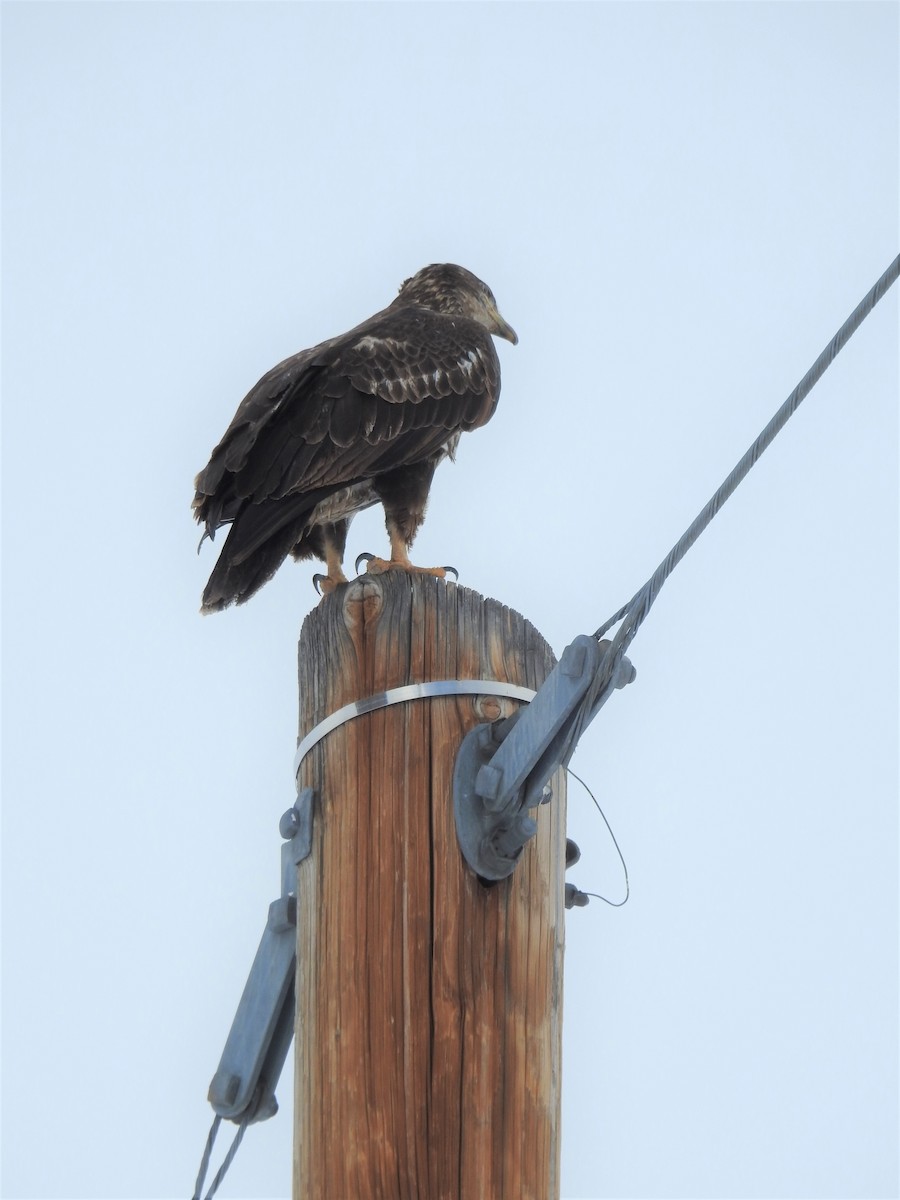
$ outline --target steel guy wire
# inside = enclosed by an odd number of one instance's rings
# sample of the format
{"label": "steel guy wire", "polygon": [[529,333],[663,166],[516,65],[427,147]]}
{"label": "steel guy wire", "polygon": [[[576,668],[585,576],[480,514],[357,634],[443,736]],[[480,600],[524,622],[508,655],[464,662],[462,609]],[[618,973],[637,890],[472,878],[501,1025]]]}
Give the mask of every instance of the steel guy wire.
{"label": "steel guy wire", "polygon": [[573,732],[570,754],[600,701],[610,689],[614,671],[655,600],[665,581],[784,426],[830,365],[852,335],[900,276],[900,255],[894,260],[843,324],[804,376],[649,579],[626,604],[596,630],[594,636],[600,640],[618,621],[622,622],[603,661],[601,668],[586,697]]}

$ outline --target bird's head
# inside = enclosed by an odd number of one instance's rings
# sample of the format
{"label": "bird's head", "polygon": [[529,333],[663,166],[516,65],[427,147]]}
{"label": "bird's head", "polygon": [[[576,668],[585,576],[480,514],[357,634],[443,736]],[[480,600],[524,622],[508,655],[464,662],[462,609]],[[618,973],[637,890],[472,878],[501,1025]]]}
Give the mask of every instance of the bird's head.
{"label": "bird's head", "polygon": [[471,272],[455,264],[434,264],[424,268],[403,283],[394,304],[415,304],[452,316],[462,316],[478,322],[490,332],[516,345],[518,338],[514,330],[501,316],[491,289]]}

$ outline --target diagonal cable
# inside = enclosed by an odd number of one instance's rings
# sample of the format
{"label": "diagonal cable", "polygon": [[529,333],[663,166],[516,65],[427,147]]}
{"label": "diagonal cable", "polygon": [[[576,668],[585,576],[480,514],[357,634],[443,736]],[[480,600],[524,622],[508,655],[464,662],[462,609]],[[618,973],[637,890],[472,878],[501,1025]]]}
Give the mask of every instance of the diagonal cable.
{"label": "diagonal cable", "polygon": [[627,604],[597,630],[594,636],[600,639],[619,619],[627,618],[614,643],[621,641],[623,652],[646,615],[666,579],[752,468],[818,381],[852,335],[900,275],[900,256],[898,256],[843,324],[809,370],[679,540],[672,548],[652,576]]}
{"label": "diagonal cable", "polygon": [[[205,1200],[212,1200],[231,1164],[237,1152],[249,1122],[246,1117],[240,1121],[234,1138],[205,1196]],[[203,1192],[203,1186],[209,1166],[211,1156],[217,1133],[223,1118],[217,1114],[212,1123],[203,1154],[193,1194],[192,1200],[200,1200]]]}
{"label": "diagonal cable", "polygon": [[596,630],[594,636],[600,640],[618,621],[622,622],[604,659],[571,730],[562,764],[567,764],[584,730],[612,689],[612,682],[618,665],[668,577],[762,455],[827,369],[852,335],[900,276],[900,255],[894,260],[843,324],[804,376],[649,579],[626,604]]}

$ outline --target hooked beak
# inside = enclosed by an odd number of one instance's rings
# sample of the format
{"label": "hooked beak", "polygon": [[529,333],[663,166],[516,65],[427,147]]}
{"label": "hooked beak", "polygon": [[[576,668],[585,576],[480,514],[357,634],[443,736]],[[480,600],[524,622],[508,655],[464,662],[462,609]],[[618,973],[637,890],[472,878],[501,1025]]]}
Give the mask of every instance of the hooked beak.
{"label": "hooked beak", "polygon": [[510,342],[514,345],[518,343],[518,337],[515,331],[502,317],[495,307],[492,312],[493,324],[492,332]]}

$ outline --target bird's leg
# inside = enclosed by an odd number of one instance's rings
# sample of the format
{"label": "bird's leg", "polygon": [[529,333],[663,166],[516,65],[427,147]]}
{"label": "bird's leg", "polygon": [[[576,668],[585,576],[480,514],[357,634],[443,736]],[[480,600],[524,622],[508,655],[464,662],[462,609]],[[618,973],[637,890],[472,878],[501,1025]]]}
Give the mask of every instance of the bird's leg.
{"label": "bird's leg", "polygon": [[[330,594],[340,585],[349,582],[342,568],[343,552],[343,545],[341,540],[332,535],[333,526],[322,526],[324,555],[327,571],[326,575],[318,574],[314,575],[313,580],[314,587],[323,595]],[[346,541],[346,530],[342,539]]]}
{"label": "bird's leg", "polygon": [[419,567],[412,564],[409,557],[407,539],[395,523],[388,521],[388,528],[391,544],[391,559],[386,560],[367,554],[357,556],[356,565],[357,572],[361,561],[366,560],[366,573],[376,575],[392,570],[403,570],[412,574],[421,574],[444,578],[449,571],[458,578],[458,573],[453,566],[435,567]]}

